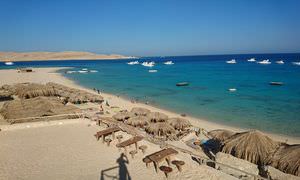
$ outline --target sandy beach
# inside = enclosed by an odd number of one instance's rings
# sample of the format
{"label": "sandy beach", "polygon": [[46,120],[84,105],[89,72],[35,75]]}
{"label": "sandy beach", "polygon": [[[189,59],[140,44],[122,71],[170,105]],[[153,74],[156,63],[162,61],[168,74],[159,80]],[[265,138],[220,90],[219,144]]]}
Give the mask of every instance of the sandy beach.
{"label": "sandy beach", "polygon": [[[10,125],[5,123],[0,119],[2,131],[0,133],[1,144],[0,153],[0,179],[98,179],[102,180],[109,179],[128,179],[128,175],[132,179],[166,179],[165,175],[161,172],[156,173],[152,164],[148,169],[141,159],[146,156],[139,151],[133,159],[129,154],[126,160],[122,155],[123,151],[121,151],[115,146],[118,140],[114,140],[109,146],[96,140],[94,135],[97,131],[105,129],[105,127],[96,125],[95,121],[79,118],[81,119],[14,124]],[[41,83],[54,82],[95,93],[94,91],[80,86],[56,72],[59,68],[34,68],[34,73],[19,73],[15,70],[0,70],[0,85],[26,82]],[[175,157],[176,160],[183,160],[185,164],[181,173],[175,167],[168,179],[223,179],[236,179],[235,177],[205,165],[200,165],[193,160],[189,154],[180,152]],[[181,115],[168,111],[164,110],[148,105],[140,103],[133,103],[130,101],[111,94],[101,93],[104,99],[109,101],[111,106],[117,106],[121,109],[125,109],[130,110],[134,107],[144,107],[152,111],[157,111],[165,113],[170,117],[178,117]],[[193,126],[204,128],[208,131],[215,129],[227,129],[235,131],[242,131],[243,129],[212,123],[204,120],[188,117]],[[299,143],[300,140],[296,138],[272,134],[267,134],[277,141],[285,141],[287,138],[289,143]],[[138,145],[147,145],[148,148],[146,154],[158,151],[160,147],[143,139]],[[91,103],[81,105],[77,105],[82,109],[93,107],[97,107],[95,104]],[[121,134],[126,139],[132,136],[123,132],[118,132],[117,135]],[[180,140],[177,144],[185,149],[189,149]],[[113,110],[105,106],[103,110],[112,112]],[[193,152],[204,156],[204,153],[194,151],[190,148]],[[161,164],[166,166],[166,161]],[[0,102],[0,108],[4,103]],[[129,150],[134,149],[133,145]]]}
{"label": "sandy beach", "polygon": [[[85,88],[66,78],[56,71],[64,68],[34,68],[35,73],[27,73],[25,74],[19,73],[15,70],[0,70],[0,76],[1,78],[0,85],[26,82],[41,83],[54,82],[79,89],[85,90],[95,94],[93,90]],[[111,106],[117,106],[123,109],[131,110],[134,107],[143,107],[148,109],[152,111],[156,111],[165,113],[170,117],[179,117],[180,114],[162,109],[157,108],[152,106],[141,103],[133,103],[129,100],[122,98],[112,94],[105,93],[101,93],[105,100],[108,100]],[[238,132],[248,130],[242,128],[223,125],[224,124],[219,124],[201,119],[192,117],[187,117],[191,122],[194,126],[203,128],[208,131],[216,129],[226,129]],[[288,143],[295,144],[300,143],[300,139],[298,138],[282,135],[267,133],[265,133],[274,139],[274,140],[279,141],[284,141],[288,140]]]}

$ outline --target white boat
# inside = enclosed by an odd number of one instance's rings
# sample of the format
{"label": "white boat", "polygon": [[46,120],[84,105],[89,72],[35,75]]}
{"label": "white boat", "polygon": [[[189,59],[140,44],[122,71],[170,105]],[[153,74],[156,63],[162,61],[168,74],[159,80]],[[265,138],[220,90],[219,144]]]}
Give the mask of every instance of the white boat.
{"label": "white boat", "polygon": [[167,61],[163,63],[166,65],[171,65],[175,64],[171,61]]}
{"label": "white boat", "polygon": [[268,60],[270,59],[265,59],[267,60],[263,60],[256,63],[263,64],[270,64],[272,63]]}
{"label": "white boat", "polygon": [[95,73],[99,71],[96,70],[91,70],[88,72]]}
{"label": "white boat", "polygon": [[142,65],[148,67],[153,67],[155,64],[156,63],[152,61],[150,62],[143,62]]}
{"label": "white boat", "polygon": [[84,70],[80,70],[77,72],[82,73],[88,73],[88,71]]}
{"label": "white boat", "polygon": [[228,91],[233,92],[237,91],[237,89],[235,88],[229,88]]}
{"label": "white boat", "polygon": [[69,71],[65,72],[68,74],[76,73],[76,71]]}
{"label": "white boat", "polygon": [[292,62],[292,64],[300,66],[300,61],[298,62]]}
{"label": "white boat", "polygon": [[4,65],[13,65],[14,63],[9,61],[4,63],[6,64]]}
{"label": "white boat", "polygon": [[132,61],[127,63],[129,65],[135,65],[140,63],[137,61]]}
{"label": "white boat", "polygon": [[156,70],[149,70],[148,72],[152,73],[156,73],[158,71]]}
{"label": "white boat", "polygon": [[82,71],[87,71],[88,69],[87,68],[83,68]]}
{"label": "white boat", "polygon": [[233,60],[226,61],[226,63],[231,64],[235,64],[236,62],[236,60],[235,59],[231,59]]}
{"label": "white boat", "polygon": [[255,58],[251,58],[246,61],[250,62],[255,62],[257,60]]}
{"label": "white boat", "polygon": [[284,61],[282,60],[280,60],[275,62],[278,64],[284,64]]}

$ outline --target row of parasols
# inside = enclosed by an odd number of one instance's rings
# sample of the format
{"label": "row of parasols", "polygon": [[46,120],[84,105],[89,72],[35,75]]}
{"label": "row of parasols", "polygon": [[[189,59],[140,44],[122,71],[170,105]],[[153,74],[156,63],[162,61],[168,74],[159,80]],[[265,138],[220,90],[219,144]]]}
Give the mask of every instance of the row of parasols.
{"label": "row of parasols", "polygon": [[191,125],[191,124],[187,119],[179,118],[170,118],[166,115],[164,113],[156,112],[152,112],[149,110],[144,108],[136,107],[129,112],[130,111],[124,111],[116,113],[118,114],[113,115],[113,118],[118,121],[123,121],[123,122],[132,126],[137,127],[144,128],[147,133],[160,136],[166,136],[176,134],[176,132],[183,131],[187,130]]}
{"label": "row of parasols", "polygon": [[0,88],[4,92],[9,93],[9,95],[15,95],[19,97],[19,98],[26,99],[32,98],[40,96],[56,96],[60,97],[66,102],[70,102],[74,104],[79,104],[89,102],[94,102],[99,103],[103,102],[103,97],[99,95],[97,95],[81,90],[73,88],[70,88],[66,86],[59,84],[50,82],[46,84],[28,83],[21,83],[13,85],[5,85]]}

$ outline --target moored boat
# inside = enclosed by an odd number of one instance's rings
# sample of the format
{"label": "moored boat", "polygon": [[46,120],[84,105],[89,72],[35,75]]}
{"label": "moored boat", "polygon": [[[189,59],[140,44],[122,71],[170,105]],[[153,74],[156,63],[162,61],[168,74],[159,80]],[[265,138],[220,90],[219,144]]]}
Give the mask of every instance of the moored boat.
{"label": "moored boat", "polygon": [[187,82],[180,82],[175,85],[177,86],[188,86],[190,84]]}

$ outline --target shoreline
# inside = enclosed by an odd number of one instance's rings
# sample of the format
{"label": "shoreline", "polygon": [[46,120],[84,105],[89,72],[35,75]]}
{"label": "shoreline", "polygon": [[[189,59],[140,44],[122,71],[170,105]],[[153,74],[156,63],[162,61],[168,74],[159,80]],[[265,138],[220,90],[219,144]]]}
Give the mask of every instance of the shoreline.
{"label": "shoreline", "polygon": [[[50,82],[55,82],[74,88],[85,90],[92,93],[97,94],[93,90],[86,87],[81,86],[76,82],[64,76],[57,71],[64,69],[71,68],[73,67],[56,67],[54,68],[34,68],[35,71],[38,71],[39,75],[38,77],[32,77],[32,78],[24,76],[21,78],[16,77],[16,79],[4,78],[4,82],[0,82],[1,86],[8,83],[27,82],[43,83]],[[104,92],[105,93],[101,92],[101,96],[106,100],[108,100],[111,105],[120,107],[121,109],[125,109],[129,110],[134,107],[143,107],[148,109],[152,111],[158,111],[166,114],[170,117],[181,117],[179,113],[174,112],[151,105],[149,105],[142,103],[133,103],[128,99]],[[208,131],[216,129],[225,129],[233,131],[238,132],[244,131],[249,129],[238,127],[231,126],[213,122],[207,120],[194,117],[188,115],[188,116],[184,118],[188,119],[194,126],[198,127],[203,128]],[[280,141],[285,142],[287,139],[289,144],[300,144],[300,138],[286,135],[278,134],[271,133],[262,131],[276,141]],[[0,70],[0,75],[3,73],[7,74],[8,73],[13,73],[17,74],[14,68],[9,70]],[[25,74],[31,76],[38,72],[35,72],[31,74]]]}

